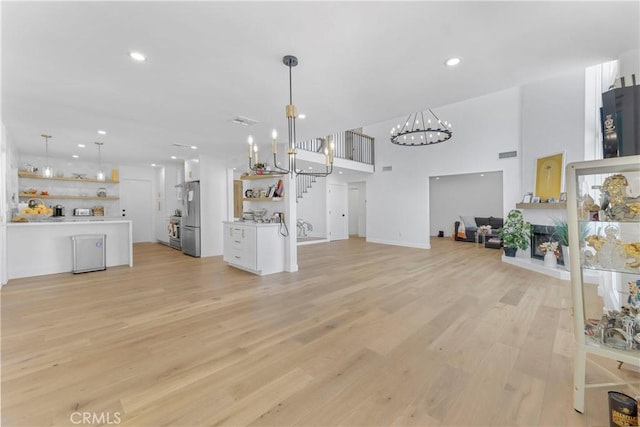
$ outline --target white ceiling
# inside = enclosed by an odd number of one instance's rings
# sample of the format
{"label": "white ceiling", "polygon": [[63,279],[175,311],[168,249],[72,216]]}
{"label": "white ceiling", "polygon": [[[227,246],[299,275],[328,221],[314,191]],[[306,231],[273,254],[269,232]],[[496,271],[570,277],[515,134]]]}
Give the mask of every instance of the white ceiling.
{"label": "white ceiling", "polygon": [[[288,102],[288,69],[281,62],[285,54],[295,54],[301,63],[293,69],[293,102],[308,118],[297,122],[299,140],[370,124],[530,82],[616,58],[620,53],[639,48],[639,1],[535,2],[162,2],[57,2],[2,1],[2,121],[20,153],[43,154],[42,132],[54,135],[50,143],[51,155],[66,157],[76,153],[88,160],[97,157],[93,141],[104,141],[103,161],[166,165],[171,155],[183,157],[192,153],[187,149],[174,148],[173,143],[198,146],[201,153],[224,156],[232,164],[244,161],[247,135],[251,133],[265,151],[269,149],[270,130],[275,127],[286,140],[285,106]],[[249,128],[230,123],[239,114],[260,122]],[[455,69],[447,69],[442,62],[450,56],[461,56],[464,62]],[[127,55],[130,50],[139,50],[150,58],[144,63],[135,63]],[[109,132],[105,137],[96,134],[99,128]],[[88,144],[84,152],[77,148],[78,143]]]}

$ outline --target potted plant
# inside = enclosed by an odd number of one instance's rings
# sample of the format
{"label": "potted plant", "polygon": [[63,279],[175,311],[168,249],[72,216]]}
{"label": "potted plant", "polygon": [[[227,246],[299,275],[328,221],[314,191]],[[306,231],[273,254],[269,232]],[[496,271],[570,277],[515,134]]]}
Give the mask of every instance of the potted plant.
{"label": "potted plant", "polygon": [[514,209],[509,212],[503,226],[499,231],[499,236],[502,240],[504,251],[506,256],[514,257],[516,253],[517,249],[525,250],[529,247],[531,230],[531,224],[524,221],[522,212]]}
{"label": "potted plant", "polygon": [[[557,240],[561,247],[563,258],[564,266],[568,271],[570,267],[569,242],[569,238],[568,225],[566,220],[558,218],[553,218],[554,231],[553,235]],[[580,241],[584,241],[588,235],[588,231],[586,227],[582,224],[580,224]]]}

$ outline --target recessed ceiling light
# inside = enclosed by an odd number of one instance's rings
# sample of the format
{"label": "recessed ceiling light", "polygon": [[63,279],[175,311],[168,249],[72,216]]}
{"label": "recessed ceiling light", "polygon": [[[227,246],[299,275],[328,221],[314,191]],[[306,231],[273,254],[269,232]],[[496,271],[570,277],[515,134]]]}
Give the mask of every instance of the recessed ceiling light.
{"label": "recessed ceiling light", "polygon": [[102,130],[98,130],[98,134],[102,135],[106,135],[107,133],[106,131]]}
{"label": "recessed ceiling light", "polygon": [[437,180],[438,180],[441,178],[439,177],[434,178]]}
{"label": "recessed ceiling light", "polygon": [[73,153],[72,158],[77,158],[75,159],[79,158],[79,156],[75,154],[74,155]]}
{"label": "recessed ceiling light", "polygon": [[451,58],[450,58],[445,61],[445,65],[449,67],[453,67],[461,63],[461,59],[457,57],[453,57]]}
{"label": "recessed ceiling light", "polygon": [[78,144],[78,147],[81,148],[85,148],[85,144]]}
{"label": "recessed ceiling light", "polygon": [[142,62],[146,61],[146,56],[139,52],[137,52],[133,51],[135,52],[130,52],[129,55],[131,58],[137,61]]}
{"label": "recessed ceiling light", "polygon": [[304,119],[306,118],[306,114],[299,114],[298,117],[300,119]]}
{"label": "recessed ceiling light", "polygon": [[154,163],[151,164],[152,167],[156,167],[157,165]]}
{"label": "recessed ceiling light", "polygon": [[343,174],[343,171],[340,171],[337,173],[342,174]]}
{"label": "recessed ceiling light", "polygon": [[190,148],[194,150],[195,150],[199,147],[195,146],[191,146]]}
{"label": "recessed ceiling light", "polygon": [[480,174],[481,177],[484,177],[484,174]]}
{"label": "recessed ceiling light", "polygon": [[311,166],[309,166],[308,169],[311,170],[314,168]]}
{"label": "recessed ceiling light", "polygon": [[178,158],[175,156],[171,156],[171,160],[172,159],[174,160]]}

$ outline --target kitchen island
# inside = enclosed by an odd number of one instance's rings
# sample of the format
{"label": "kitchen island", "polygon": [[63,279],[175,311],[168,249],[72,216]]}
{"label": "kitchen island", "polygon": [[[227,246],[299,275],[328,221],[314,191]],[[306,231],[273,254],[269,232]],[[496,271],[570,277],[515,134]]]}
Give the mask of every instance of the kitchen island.
{"label": "kitchen island", "polygon": [[231,221],[223,221],[224,232],[223,243],[223,260],[231,266],[259,275],[266,275],[284,271],[285,239],[283,235],[283,224],[277,223],[263,223]]}
{"label": "kitchen island", "polygon": [[16,222],[7,224],[7,266],[8,280],[12,279],[60,273],[70,273],[73,268],[72,236],[91,234],[106,234],[106,267],[125,265],[133,267],[132,239],[132,228],[131,221],[116,218],[96,217],[83,218],[77,217],[60,219],[54,218],[36,222]]}

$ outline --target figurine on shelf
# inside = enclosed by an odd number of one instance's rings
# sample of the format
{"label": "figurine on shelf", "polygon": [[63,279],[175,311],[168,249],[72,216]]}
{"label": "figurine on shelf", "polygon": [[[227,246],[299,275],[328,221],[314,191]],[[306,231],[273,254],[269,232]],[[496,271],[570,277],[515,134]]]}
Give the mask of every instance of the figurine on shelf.
{"label": "figurine on shelf", "polygon": [[608,225],[605,229],[605,233],[606,237],[605,241],[601,246],[597,254],[599,263],[601,267],[609,269],[619,270],[625,268],[626,258],[626,253],[621,241],[617,239],[618,229],[615,225]]}

